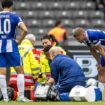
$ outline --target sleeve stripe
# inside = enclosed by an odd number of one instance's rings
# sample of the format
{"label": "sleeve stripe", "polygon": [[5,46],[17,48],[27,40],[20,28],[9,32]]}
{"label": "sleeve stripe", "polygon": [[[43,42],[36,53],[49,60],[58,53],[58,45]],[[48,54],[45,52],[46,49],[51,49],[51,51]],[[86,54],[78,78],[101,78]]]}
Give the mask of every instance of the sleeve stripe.
{"label": "sleeve stripe", "polygon": [[18,23],[18,26],[22,23],[24,22],[22,21]]}
{"label": "sleeve stripe", "polygon": [[95,45],[96,46],[100,44],[101,42],[102,41],[98,41]]}

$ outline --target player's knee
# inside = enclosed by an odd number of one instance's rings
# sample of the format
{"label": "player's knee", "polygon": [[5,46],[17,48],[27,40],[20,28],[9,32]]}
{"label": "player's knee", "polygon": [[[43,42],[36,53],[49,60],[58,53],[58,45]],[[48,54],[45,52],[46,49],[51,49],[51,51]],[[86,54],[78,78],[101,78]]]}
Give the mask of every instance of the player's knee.
{"label": "player's knee", "polygon": [[19,66],[20,67],[15,67],[15,69],[18,75],[19,74],[24,74],[23,67]]}
{"label": "player's knee", "polygon": [[24,74],[24,71],[23,70],[19,70],[15,72],[17,72],[17,74]]}
{"label": "player's knee", "polygon": [[6,68],[0,68],[0,75],[6,75]]}

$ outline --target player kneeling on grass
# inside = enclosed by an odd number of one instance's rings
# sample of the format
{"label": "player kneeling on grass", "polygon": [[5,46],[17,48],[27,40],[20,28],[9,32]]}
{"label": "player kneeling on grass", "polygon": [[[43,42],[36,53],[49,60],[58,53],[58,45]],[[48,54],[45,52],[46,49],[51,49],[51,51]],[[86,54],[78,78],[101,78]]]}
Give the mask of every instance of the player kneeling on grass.
{"label": "player kneeling on grass", "polygon": [[84,86],[85,86],[85,77],[83,73],[83,71],[77,63],[72,59],[65,55],[62,55],[61,49],[58,47],[50,47],[48,46],[44,49],[46,49],[45,52],[46,50],[45,54],[46,53],[48,59],[48,55],[50,60],[51,59],[52,61],[50,65],[51,69],[51,78],[46,82],[50,84],[55,84],[60,94],[65,93],[69,93],[73,87],[77,85]]}

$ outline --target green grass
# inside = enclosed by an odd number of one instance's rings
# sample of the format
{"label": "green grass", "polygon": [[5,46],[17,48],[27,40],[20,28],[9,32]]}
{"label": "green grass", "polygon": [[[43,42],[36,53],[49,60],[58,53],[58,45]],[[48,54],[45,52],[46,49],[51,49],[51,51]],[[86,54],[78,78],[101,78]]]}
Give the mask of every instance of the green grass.
{"label": "green grass", "polygon": [[0,105],[105,105],[105,101],[95,102],[33,102],[27,103],[19,102],[11,101],[7,103],[3,102],[0,102]]}
{"label": "green grass", "polygon": [[[28,103],[22,102],[10,101],[6,103],[2,101],[0,101],[0,105],[105,105],[105,101],[89,102],[32,102]],[[104,91],[104,99],[105,97],[105,89]]]}

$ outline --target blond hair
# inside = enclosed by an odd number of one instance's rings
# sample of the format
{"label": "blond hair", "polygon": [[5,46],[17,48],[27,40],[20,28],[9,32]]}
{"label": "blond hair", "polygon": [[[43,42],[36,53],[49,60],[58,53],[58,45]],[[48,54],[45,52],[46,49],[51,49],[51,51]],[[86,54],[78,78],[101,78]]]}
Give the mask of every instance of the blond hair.
{"label": "blond hair", "polygon": [[57,54],[61,54],[62,49],[60,48],[62,47],[55,46],[53,47],[49,50],[49,53],[54,55],[55,57]]}
{"label": "blond hair", "polygon": [[73,30],[72,32],[74,37],[78,36],[85,32],[85,30],[83,28],[79,27],[78,27],[74,29]]}

